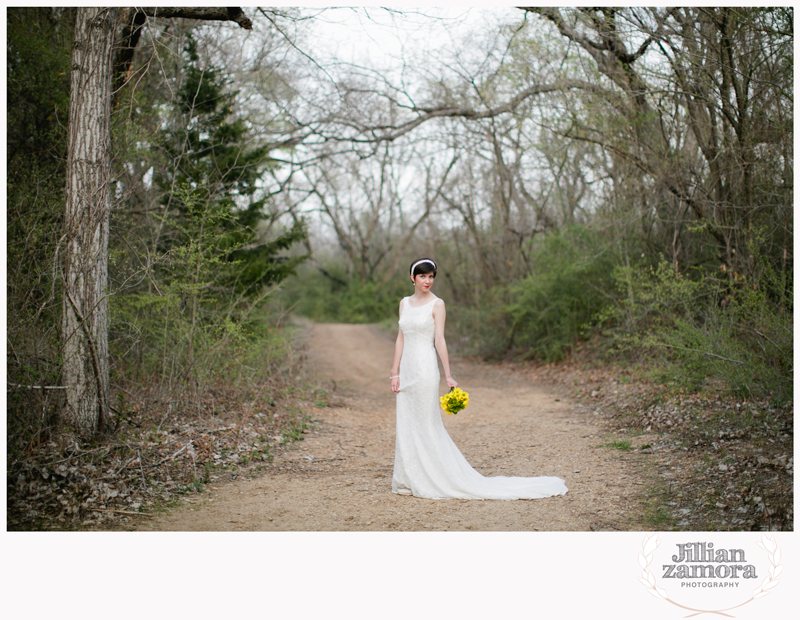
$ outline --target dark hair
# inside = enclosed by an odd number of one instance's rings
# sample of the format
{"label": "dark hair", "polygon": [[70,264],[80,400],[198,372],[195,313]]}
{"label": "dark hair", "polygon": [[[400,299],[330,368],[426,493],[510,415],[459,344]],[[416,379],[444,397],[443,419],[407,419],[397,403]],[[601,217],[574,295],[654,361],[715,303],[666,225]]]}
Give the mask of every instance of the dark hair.
{"label": "dark hair", "polygon": [[412,262],[410,269],[410,276],[415,277],[416,275],[433,273],[435,278],[437,271],[436,263],[431,259],[423,257]]}

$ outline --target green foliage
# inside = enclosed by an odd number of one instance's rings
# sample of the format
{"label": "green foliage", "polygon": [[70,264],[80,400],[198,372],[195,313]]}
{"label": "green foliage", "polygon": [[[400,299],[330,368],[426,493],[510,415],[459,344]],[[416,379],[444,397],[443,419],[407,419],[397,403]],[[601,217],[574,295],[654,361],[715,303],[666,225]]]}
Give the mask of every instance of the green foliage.
{"label": "green foliage", "polygon": [[612,283],[610,276],[614,262],[610,253],[604,248],[598,235],[588,227],[574,226],[548,236],[532,255],[533,274],[510,289],[511,301],[504,309],[512,321],[507,337],[509,349],[513,344],[527,356],[547,361],[562,360],[573,345],[581,339],[587,337],[599,314],[609,302],[608,291]]}
{"label": "green foliage", "polygon": [[494,359],[502,357],[508,352],[512,318],[504,309],[508,301],[507,289],[503,287],[496,287],[486,292],[482,304],[478,307],[467,304],[448,304],[447,335],[448,344],[452,343],[459,353],[467,355],[479,355],[487,359]]}
{"label": "green foliage", "polygon": [[622,451],[630,451],[632,448],[630,440],[613,440],[606,443],[605,446],[611,449]]}
{"label": "green foliage", "polygon": [[[112,276],[121,288],[112,299],[112,350],[130,378],[158,375],[172,386],[242,376],[257,348],[270,353],[256,363],[270,365],[285,351],[284,338],[269,328],[269,318],[260,310],[274,287],[290,275],[306,257],[290,254],[293,247],[307,236],[305,224],[298,220],[288,230],[267,215],[268,203],[259,186],[260,177],[274,165],[266,145],[256,145],[247,122],[234,114],[236,92],[229,89],[229,82],[219,70],[201,63],[193,38],[189,35],[179,76],[180,87],[170,107],[156,99],[149,102],[144,96],[136,107],[141,128],[127,127],[125,136],[132,158],[142,171],[153,168],[153,183],[148,201],[161,203],[162,208],[151,210],[144,221],[122,211],[115,222],[121,229],[130,220],[133,230],[125,232],[127,242],[112,246]],[[138,235],[145,241],[139,246],[132,242]],[[142,151],[142,143],[152,146]]]}
{"label": "green foliage", "polygon": [[[690,319],[706,301],[711,291],[703,280],[677,275],[671,263],[661,262],[654,268],[644,265],[618,266],[613,269],[612,276],[615,287],[619,294],[620,300],[616,308],[609,307],[601,316],[616,319],[623,335],[651,334],[673,325],[676,319]],[[633,340],[627,341],[640,343],[638,336]]]}
{"label": "green foliage", "polygon": [[237,92],[227,90],[229,82],[213,67],[201,66],[194,41],[190,35],[185,51],[186,58],[182,85],[175,102],[176,122],[162,134],[166,158],[176,164],[157,173],[154,179],[163,192],[165,202],[179,213],[171,222],[177,229],[177,234],[161,236],[160,248],[169,253],[175,243],[184,251],[192,249],[185,239],[194,236],[199,240],[208,224],[213,226],[220,255],[216,280],[217,285],[234,289],[238,295],[257,296],[264,286],[277,283],[287,277],[305,257],[277,257],[278,253],[286,250],[307,237],[305,225],[298,220],[292,228],[269,240],[257,230],[267,219],[265,198],[257,198],[260,177],[274,164],[268,145],[248,146],[252,141],[250,128],[244,119],[232,115]]}
{"label": "green foliage", "polygon": [[[215,377],[238,376],[240,367],[247,366],[256,342],[260,350],[277,353],[286,346],[281,336],[270,333],[267,317],[256,314],[269,292],[270,279],[263,284],[258,297],[246,297],[228,284],[235,276],[240,263],[229,261],[230,247],[226,225],[233,215],[217,203],[206,203],[206,210],[195,205],[192,190],[184,188],[178,191],[180,198],[189,208],[181,224],[175,224],[176,236],[184,241],[157,259],[149,281],[150,287],[115,296],[112,300],[112,350],[120,357],[126,357],[131,364],[126,368],[129,378],[139,374],[143,377],[158,373],[164,378],[201,381]],[[273,268],[273,274],[292,267],[292,260],[276,261],[280,267]],[[278,248],[284,243],[279,237]]]}
{"label": "green foliage", "polygon": [[[55,260],[62,233],[66,151],[66,121],[69,105],[69,79],[72,32],[68,24],[75,9],[12,7],[7,9],[6,216],[6,244],[7,378],[9,386],[54,386],[59,384],[60,278]],[[47,430],[55,419],[60,392],[22,387],[8,391],[8,447],[11,454],[47,437]]]}
{"label": "green foliage", "polygon": [[266,286],[279,283],[295,272],[296,268],[307,259],[308,255],[292,256],[279,256],[280,252],[287,252],[298,243],[306,239],[308,234],[305,225],[302,221],[298,221],[293,226],[270,241],[263,240],[258,243],[251,243],[245,246],[243,240],[239,241],[240,245],[226,256],[226,260],[237,269],[227,278],[226,283],[231,286],[240,294],[250,295]]}
{"label": "green foliage", "polygon": [[71,33],[52,19],[57,9],[10,8],[8,12],[7,121],[7,245],[9,324],[12,341],[18,328],[28,332],[21,339],[29,342],[32,328],[41,333],[42,323],[58,321],[58,303],[52,303],[56,295],[53,263],[55,250],[61,236],[61,225],[64,207],[63,196],[65,182],[66,138],[65,122],[68,112]]}
{"label": "green foliage", "polygon": [[66,122],[69,103],[69,80],[72,33],[68,26],[70,9],[16,7],[7,9],[7,142],[9,163],[19,157],[56,163],[65,152]]}
{"label": "green foliage", "polygon": [[296,412],[293,412],[290,419],[281,432],[282,438],[281,443],[284,444],[304,440],[305,432],[311,430],[315,427],[313,419],[306,415],[298,416]]}
{"label": "green foliage", "polygon": [[[169,156],[175,158],[177,165],[166,178],[157,180],[167,188],[175,183],[179,185],[189,184],[199,187],[206,187],[213,198],[224,203],[233,210],[237,197],[251,197],[258,191],[258,181],[265,168],[275,164],[271,158],[269,145],[248,146],[251,130],[245,119],[233,115],[237,93],[228,89],[230,82],[214,67],[200,64],[194,39],[189,35],[185,51],[182,85],[174,103],[177,120],[173,126],[165,131],[165,142]],[[256,201],[237,214],[237,222],[251,227],[263,217],[260,210],[264,203]],[[179,208],[185,210],[188,206],[178,203]]]}
{"label": "green foliage", "polygon": [[669,508],[670,492],[669,486],[661,482],[657,482],[653,487],[646,489],[643,501],[643,516],[645,521],[654,529],[664,531],[668,531],[676,529],[677,525],[677,519],[673,517]]}
{"label": "green foliage", "polygon": [[298,276],[281,292],[280,301],[285,306],[291,308],[293,312],[317,322],[372,323],[388,320],[397,320],[400,298],[413,293],[410,283],[403,287],[404,280],[400,274],[385,285],[374,281],[363,282],[357,279],[350,279],[341,267],[327,266],[326,270],[337,279],[326,276],[310,264],[298,271]]}
{"label": "green foliage", "polygon": [[[791,309],[784,305],[784,298],[776,298],[764,292],[768,287],[745,281],[742,277],[724,278],[709,275],[696,279],[676,273],[670,264],[663,263],[654,269],[617,268],[615,274],[619,287],[628,294],[613,312],[620,320],[625,346],[661,354],[661,377],[687,388],[699,389],[709,380],[721,380],[735,393],[744,397],[770,397],[780,404],[793,399],[793,330]],[[763,285],[774,277],[766,264]]]}

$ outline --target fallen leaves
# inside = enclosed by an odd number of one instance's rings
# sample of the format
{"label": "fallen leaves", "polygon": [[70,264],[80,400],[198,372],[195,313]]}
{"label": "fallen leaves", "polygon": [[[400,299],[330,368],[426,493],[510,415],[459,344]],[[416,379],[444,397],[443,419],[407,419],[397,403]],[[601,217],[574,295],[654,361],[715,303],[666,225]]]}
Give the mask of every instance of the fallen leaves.
{"label": "fallen leaves", "polygon": [[647,458],[655,467],[655,479],[651,481],[651,496],[671,517],[658,524],[659,529],[670,523],[674,529],[690,531],[715,530],[793,530],[793,404],[780,406],[764,401],[738,399],[710,388],[701,393],[689,394],[637,378],[632,373],[610,366],[602,369],[582,367],[578,362],[532,369],[533,376],[569,388],[573,397],[595,415],[604,418],[614,431],[631,438],[646,435],[647,439],[636,452]]}
{"label": "fallen leaves", "polygon": [[[49,529],[110,529],[122,527],[139,518],[147,518],[164,507],[200,490],[208,483],[234,479],[267,467],[285,442],[284,429],[309,428],[304,412],[311,405],[301,389],[286,390],[286,395],[276,394],[274,389],[260,391],[261,397],[254,397],[244,390],[231,387],[214,389],[208,400],[216,406],[217,415],[198,407],[170,408],[168,399],[160,400],[148,391],[140,392],[114,434],[97,446],[82,446],[72,438],[46,441],[26,454],[10,456],[7,478],[9,530]],[[126,392],[138,395],[129,385]]]}

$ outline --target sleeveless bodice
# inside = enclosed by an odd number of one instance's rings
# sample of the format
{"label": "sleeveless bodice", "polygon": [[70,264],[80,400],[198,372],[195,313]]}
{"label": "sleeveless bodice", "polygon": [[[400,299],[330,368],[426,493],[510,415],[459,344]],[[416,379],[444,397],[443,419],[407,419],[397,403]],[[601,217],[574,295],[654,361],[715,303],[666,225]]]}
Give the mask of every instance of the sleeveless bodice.
{"label": "sleeveless bodice", "polygon": [[433,316],[433,308],[438,297],[418,307],[413,306],[408,297],[403,300],[403,306],[399,322],[399,326],[403,334],[404,346],[400,367],[400,391],[407,393],[413,392],[417,393],[421,390],[426,390],[429,396],[437,397],[440,374],[434,344],[435,324]]}
{"label": "sleeveless bodice", "polygon": [[415,347],[417,343],[424,344],[433,345],[435,326],[433,316],[433,306],[438,298],[434,298],[427,303],[417,307],[412,305],[409,297],[403,299],[403,307],[399,322],[399,326],[403,333],[405,344],[411,341]]}

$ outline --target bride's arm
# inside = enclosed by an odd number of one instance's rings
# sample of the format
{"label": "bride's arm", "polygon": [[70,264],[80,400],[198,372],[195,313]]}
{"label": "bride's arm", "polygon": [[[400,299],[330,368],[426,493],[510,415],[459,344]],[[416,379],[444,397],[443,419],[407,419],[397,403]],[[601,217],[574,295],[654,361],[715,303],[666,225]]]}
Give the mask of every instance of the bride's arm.
{"label": "bride's arm", "polygon": [[444,333],[446,317],[446,311],[444,301],[440,299],[434,303],[433,315],[435,326],[434,344],[442,363],[445,373],[448,388],[453,388],[459,386],[453,378],[450,371],[449,358]]}
{"label": "bride's arm", "polygon": [[[390,373],[390,378],[391,390],[394,392],[399,392],[399,385],[400,381],[399,376],[399,367],[403,352],[404,340],[402,330],[398,328],[398,335],[396,340],[394,357],[392,367]],[[400,314],[402,311],[402,299],[400,305]]]}

